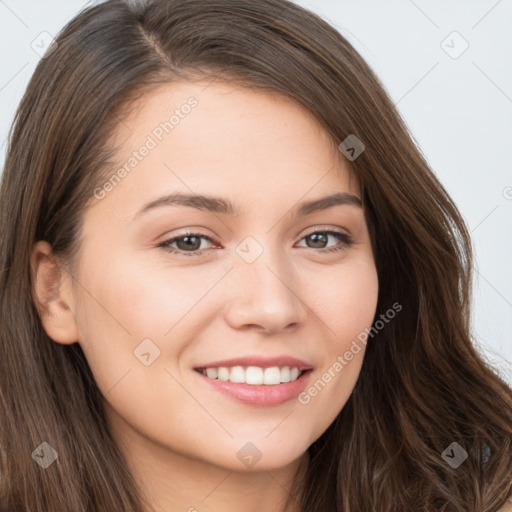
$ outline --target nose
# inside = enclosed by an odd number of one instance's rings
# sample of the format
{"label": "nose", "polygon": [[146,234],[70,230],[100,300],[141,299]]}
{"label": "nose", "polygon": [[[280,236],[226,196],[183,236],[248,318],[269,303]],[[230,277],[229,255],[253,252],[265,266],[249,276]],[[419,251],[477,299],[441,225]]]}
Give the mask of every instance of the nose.
{"label": "nose", "polygon": [[236,262],[233,270],[229,287],[230,296],[224,309],[226,321],[233,329],[255,329],[267,334],[271,334],[296,328],[305,321],[307,313],[304,298],[300,296],[300,286],[299,277],[288,262],[277,256],[273,258],[269,251],[265,251],[254,262],[248,263],[242,260]]}

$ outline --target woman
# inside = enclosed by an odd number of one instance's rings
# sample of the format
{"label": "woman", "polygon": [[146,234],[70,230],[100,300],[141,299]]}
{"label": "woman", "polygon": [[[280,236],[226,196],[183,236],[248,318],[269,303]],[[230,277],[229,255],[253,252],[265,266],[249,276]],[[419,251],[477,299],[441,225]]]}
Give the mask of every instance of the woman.
{"label": "woman", "polygon": [[17,112],[1,187],[1,435],[2,457],[0,503],[1,511],[257,511],[304,512],[422,511],[493,512],[504,509],[512,494],[512,391],[474,350],[468,330],[472,257],[469,234],[459,212],[414,145],[400,117],[372,71],[339,33],[312,13],[284,0],[161,0],[134,2],[110,0],[79,13],[64,29],[37,68]]}

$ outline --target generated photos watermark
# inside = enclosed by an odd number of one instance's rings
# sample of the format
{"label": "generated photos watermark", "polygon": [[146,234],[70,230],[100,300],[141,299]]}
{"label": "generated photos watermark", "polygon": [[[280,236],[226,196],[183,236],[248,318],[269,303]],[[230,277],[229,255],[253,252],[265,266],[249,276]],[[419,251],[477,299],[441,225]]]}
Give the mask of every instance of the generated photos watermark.
{"label": "generated photos watermark", "polygon": [[362,349],[367,343],[368,337],[372,338],[390,322],[402,309],[402,305],[396,302],[383,314],[381,314],[379,319],[375,321],[373,325],[357,335],[357,340],[353,340],[350,348],[341,355],[337,356],[336,361],[324,372],[320,378],[315,381],[309,388],[298,395],[298,402],[304,405],[310,403],[311,399],[319,394],[349,363]]}
{"label": "generated photos watermark", "polygon": [[131,157],[127,160],[123,166],[116,170],[106,182],[100,187],[95,188],[93,194],[96,199],[101,200],[105,198],[108,192],[112,191],[126,176],[133,171],[145,157],[149,155],[152,150],[155,149],[164,138],[168,134],[185,119],[198,104],[198,100],[193,96],[188,98],[186,102],[179,107],[174,109],[174,113],[166,120],[156,125],[147,137],[143,145],[133,152]]}

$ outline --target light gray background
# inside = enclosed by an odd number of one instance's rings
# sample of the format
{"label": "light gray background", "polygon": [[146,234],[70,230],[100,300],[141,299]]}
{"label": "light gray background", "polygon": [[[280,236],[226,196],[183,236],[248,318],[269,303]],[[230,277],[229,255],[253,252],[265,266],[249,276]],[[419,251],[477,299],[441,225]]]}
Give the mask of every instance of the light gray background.
{"label": "light gray background", "polygon": [[[299,4],[314,11],[335,26],[356,48],[378,74],[403,116],[421,150],[459,207],[468,224],[474,242],[476,261],[473,320],[476,341],[485,357],[498,367],[507,380],[512,383],[512,69],[512,0],[429,0],[295,0]],[[17,106],[40,57],[32,47],[45,45],[46,32],[53,36],[85,5],[93,3],[80,0],[0,0],[0,158],[2,171],[5,158],[7,133]]]}

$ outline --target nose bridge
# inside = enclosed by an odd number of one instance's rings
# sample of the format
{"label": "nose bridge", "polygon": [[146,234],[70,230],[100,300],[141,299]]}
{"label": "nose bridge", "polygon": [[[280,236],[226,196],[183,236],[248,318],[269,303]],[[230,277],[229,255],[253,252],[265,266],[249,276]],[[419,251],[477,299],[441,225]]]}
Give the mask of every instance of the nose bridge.
{"label": "nose bridge", "polygon": [[286,258],[283,246],[273,245],[271,236],[260,236],[257,240],[253,237],[247,237],[237,246],[234,267],[234,283],[230,299],[229,320],[239,326],[243,323],[247,324],[258,325],[268,330],[275,330],[283,328],[290,324],[301,322],[304,318],[303,306],[296,291],[297,287],[297,278]]}

